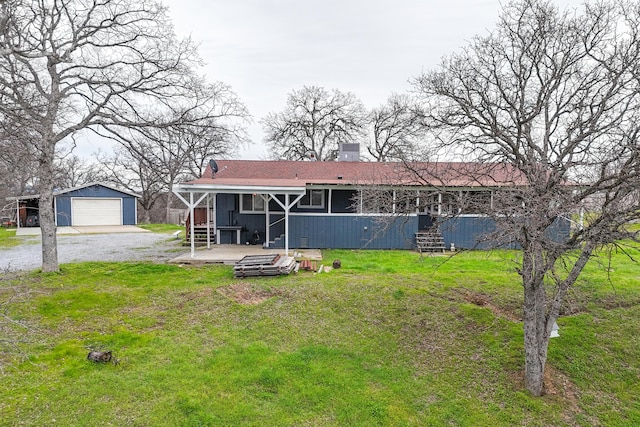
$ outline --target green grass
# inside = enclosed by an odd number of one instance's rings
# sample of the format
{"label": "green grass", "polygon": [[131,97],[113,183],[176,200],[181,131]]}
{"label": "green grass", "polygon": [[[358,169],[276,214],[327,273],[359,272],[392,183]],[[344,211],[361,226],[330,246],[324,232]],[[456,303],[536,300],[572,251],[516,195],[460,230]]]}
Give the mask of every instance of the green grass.
{"label": "green grass", "polygon": [[154,232],[159,233],[164,233],[169,234],[179,230],[183,231],[185,230],[184,226],[177,225],[171,224],[138,224],[138,227]]}
{"label": "green grass", "polygon": [[[278,278],[233,279],[231,266],[214,266],[195,268],[146,263],[88,263],[63,265],[60,274],[28,274],[5,280],[0,301],[13,297],[8,314],[31,329],[1,329],[2,333],[24,338],[18,349],[3,348],[1,361],[4,371],[0,385],[0,417],[4,425],[117,425],[402,426],[449,425],[467,426],[640,425],[640,307],[640,283],[637,265],[620,253],[613,254],[612,269],[604,262],[593,261],[571,296],[570,315],[559,318],[561,336],[550,343],[548,367],[553,390],[542,398],[532,398],[523,388],[523,339],[521,323],[517,321],[521,308],[521,286],[512,261],[516,252],[466,252],[454,257],[426,256],[404,251],[325,251],[323,264],[341,258],[343,268],[322,274],[306,272]],[[101,365],[86,361],[88,349],[112,350],[119,363]],[[246,300],[250,293],[271,296],[256,304],[242,304],[231,298],[233,289]]]}
{"label": "green grass", "polygon": [[16,228],[8,228],[0,227],[0,248],[4,248],[16,246],[22,242],[16,237]]}

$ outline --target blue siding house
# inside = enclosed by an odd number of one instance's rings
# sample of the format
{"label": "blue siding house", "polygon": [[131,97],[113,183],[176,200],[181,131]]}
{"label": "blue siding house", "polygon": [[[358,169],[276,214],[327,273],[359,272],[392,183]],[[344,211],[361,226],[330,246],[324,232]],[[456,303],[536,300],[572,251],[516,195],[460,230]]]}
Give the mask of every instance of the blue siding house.
{"label": "blue siding house", "polygon": [[[221,160],[210,164],[201,178],[175,186],[173,192],[190,208],[189,218],[195,218],[187,222],[187,235],[193,236],[205,227],[215,244],[258,244],[271,248],[288,248],[347,249],[416,249],[416,236],[420,231],[437,228],[443,248],[485,248],[484,236],[495,229],[495,222],[483,214],[461,209],[455,200],[458,195],[485,203],[493,203],[493,192],[504,186],[524,185],[518,179],[518,174],[506,166],[469,163],[420,163],[412,164],[347,161],[324,162],[304,161],[267,161]],[[387,194],[379,204],[371,203],[372,189]],[[568,222],[560,224],[555,232],[561,238],[569,232]],[[476,168],[492,169],[486,175],[470,173]],[[433,176],[432,182],[425,182],[425,176]]]}

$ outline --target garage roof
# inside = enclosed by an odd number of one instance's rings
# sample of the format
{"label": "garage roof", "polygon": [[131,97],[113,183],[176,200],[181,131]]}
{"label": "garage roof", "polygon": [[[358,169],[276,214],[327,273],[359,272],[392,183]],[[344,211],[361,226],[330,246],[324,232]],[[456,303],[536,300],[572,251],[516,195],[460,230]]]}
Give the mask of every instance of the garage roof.
{"label": "garage roof", "polygon": [[[141,196],[127,190],[123,190],[109,184],[97,182],[94,182],[66,189],[60,190],[54,190],[53,196],[56,196],[94,186],[99,186],[107,188],[125,194],[138,198]],[[29,194],[31,195],[26,195],[14,197],[9,197],[5,200],[26,200],[39,198],[41,194]]]}

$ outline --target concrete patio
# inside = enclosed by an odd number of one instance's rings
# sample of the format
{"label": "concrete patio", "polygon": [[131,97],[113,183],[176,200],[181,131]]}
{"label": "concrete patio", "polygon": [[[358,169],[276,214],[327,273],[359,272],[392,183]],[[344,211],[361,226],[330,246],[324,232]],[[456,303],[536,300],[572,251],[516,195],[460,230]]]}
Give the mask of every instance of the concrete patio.
{"label": "concrete patio", "polygon": [[[123,233],[148,233],[149,231],[133,225],[118,225],[114,226],[62,226],[56,228],[56,235],[75,234],[100,234]],[[16,230],[16,236],[36,236],[41,235],[41,231],[40,227],[21,227]]]}
{"label": "concrete patio", "polygon": [[[170,260],[169,263],[186,264],[222,264],[233,265],[247,255],[253,255],[276,254],[285,255],[284,249],[266,249],[261,246],[247,245],[221,244],[223,245],[212,245],[211,249],[203,248],[196,248],[193,259],[188,248],[185,248],[186,253]],[[297,259],[322,260],[322,255],[320,249],[289,249],[289,255]]]}

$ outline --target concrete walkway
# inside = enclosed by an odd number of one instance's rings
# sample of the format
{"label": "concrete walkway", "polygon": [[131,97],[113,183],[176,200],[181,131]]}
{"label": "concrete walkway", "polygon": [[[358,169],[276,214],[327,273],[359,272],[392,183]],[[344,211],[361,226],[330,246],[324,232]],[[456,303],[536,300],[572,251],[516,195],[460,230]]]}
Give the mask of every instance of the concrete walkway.
{"label": "concrete walkway", "polygon": [[[266,249],[261,246],[245,245],[221,244],[223,245],[212,245],[211,249],[203,248],[197,248],[192,259],[188,246],[184,249],[189,252],[172,259],[167,262],[182,264],[204,264],[209,263],[233,265],[245,256],[250,255],[279,254],[284,256],[284,249]],[[289,249],[289,256],[293,256],[298,259],[322,260],[322,255],[320,249]]]}
{"label": "concrete walkway", "polygon": [[[124,225],[120,226],[93,226],[57,227],[56,234],[60,235],[73,234],[100,234],[123,233],[130,233],[149,232],[149,231],[133,225]],[[36,236],[41,235],[41,231],[39,227],[21,227],[16,230],[16,236]]]}

